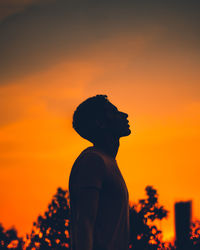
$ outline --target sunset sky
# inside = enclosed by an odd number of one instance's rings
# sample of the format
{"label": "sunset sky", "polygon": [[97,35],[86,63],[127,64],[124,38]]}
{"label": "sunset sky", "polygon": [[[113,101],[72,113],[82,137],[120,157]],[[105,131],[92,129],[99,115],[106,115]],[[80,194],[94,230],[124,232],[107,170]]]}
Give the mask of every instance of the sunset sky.
{"label": "sunset sky", "polygon": [[135,202],[144,197],[144,190],[147,185],[152,185],[158,190],[160,203],[170,211],[168,219],[163,221],[160,226],[164,233],[164,239],[171,239],[174,234],[174,219],[173,206],[176,201],[193,200],[193,219],[200,218],[200,168],[200,28],[200,1],[187,1],[85,0],[29,0],[2,0],[0,4],[0,191],[1,195],[0,214],[0,221],[6,229],[14,225],[21,236],[30,233],[33,223],[39,214],[43,214],[58,186],[67,189],[69,174],[74,161],[81,151],[91,144],[79,136],[72,128],[72,115],[78,104],[88,97],[98,94],[107,94],[110,101],[122,111],[128,113],[132,134],[121,139],[117,162],[126,182],[129,191],[130,201]]}

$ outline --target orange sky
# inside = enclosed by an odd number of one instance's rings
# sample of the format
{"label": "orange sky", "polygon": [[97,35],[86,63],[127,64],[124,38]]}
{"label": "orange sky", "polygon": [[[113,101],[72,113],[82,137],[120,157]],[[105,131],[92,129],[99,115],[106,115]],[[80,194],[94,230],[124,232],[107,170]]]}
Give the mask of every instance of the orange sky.
{"label": "orange sky", "polygon": [[[173,219],[173,205],[175,201],[193,199],[193,218],[200,218],[199,179],[200,110],[199,85],[199,53],[198,36],[191,22],[182,23],[185,15],[190,13],[184,9],[178,13],[179,17],[174,25],[170,23],[171,18],[162,19],[159,14],[156,20],[151,19],[151,26],[147,20],[142,23],[141,18],[137,19],[140,30],[135,25],[132,31],[128,24],[132,19],[123,19],[123,12],[120,20],[116,21],[122,27],[115,27],[115,13],[110,6],[109,12],[102,13],[114,15],[108,29],[100,34],[86,23],[83,28],[88,36],[82,43],[82,33],[75,33],[70,45],[60,44],[60,39],[48,37],[48,46],[47,51],[43,53],[40,43],[45,43],[46,36],[42,37],[38,46],[33,45],[31,41],[26,40],[26,30],[22,24],[22,20],[27,16],[22,13],[12,23],[12,18],[0,23],[0,31],[16,39],[18,45],[27,44],[28,51],[24,46],[14,48],[11,40],[7,46],[4,40],[0,40],[4,47],[5,62],[0,62],[4,70],[0,83],[0,171],[1,195],[0,220],[6,228],[15,225],[21,236],[30,232],[33,221],[46,210],[47,206],[58,186],[67,188],[69,175],[72,164],[82,149],[90,145],[73,131],[71,121],[73,112],[77,105],[87,97],[98,94],[107,94],[109,99],[121,110],[128,113],[132,132],[129,137],[121,139],[121,144],[117,159],[120,168],[128,187],[131,201],[135,202],[144,197],[144,190],[147,185],[152,185],[158,190],[160,203],[170,211],[169,218],[161,223],[163,232],[166,239],[172,237],[174,228]],[[68,20],[74,28],[78,26],[76,17]],[[189,40],[181,28],[184,23],[187,32],[191,31]],[[20,36],[13,33],[14,27],[18,27]],[[102,28],[98,20],[94,19],[98,28]],[[173,28],[179,27],[179,35]],[[32,18],[30,24],[38,23]],[[141,6],[137,6],[141,12]],[[157,20],[161,20],[158,26]]]}

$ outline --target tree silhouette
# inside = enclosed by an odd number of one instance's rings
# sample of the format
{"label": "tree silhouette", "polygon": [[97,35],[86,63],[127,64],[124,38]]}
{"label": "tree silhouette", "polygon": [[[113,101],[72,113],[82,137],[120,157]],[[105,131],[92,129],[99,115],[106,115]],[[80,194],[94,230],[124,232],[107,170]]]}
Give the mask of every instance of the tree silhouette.
{"label": "tree silhouette", "polygon": [[[20,250],[25,249],[29,250],[30,249],[56,249],[60,250],[65,249],[70,249],[70,237],[69,233],[70,221],[69,192],[58,187],[57,191],[43,216],[38,216],[37,221],[33,223],[33,228],[31,234],[27,236],[25,240],[17,236],[17,232],[15,228],[5,230],[3,226],[0,223],[0,249],[16,249]],[[130,249],[137,250],[145,250],[168,249],[172,250],[176,248],[171,242],[162,242],[162,232],[156,227],[155,222],[157,220],[161,220],[167,217],[168,212],[164,207],[159,204],[157,191],[151,186],[147,186],[145,190],[146,192],[146,198],[141,200],[136,204],[129,206],[130,216]],[[191,223],[190,238],[191,245],[189,250],[195,250],[200,249],[200,220],[197,220]]]}
{"label": "tree silhouette", "polygon": [[[26,249],[69,249],[70,247],[69,227],[70,219],[69,196],[68,191],[58,188],[57,193],[53,197],[52,201],[48,207],[48,211],[43,216],[39,216],[36,222],[33,223],[33,229],[29,237],[27,234],[27,245]],[[139,203],[132,206],[130,206],[130,247],[133,249],[157,249],[163,247],[166,249],[172,249],[165,244],[161,242],[162,238],[162,232],[152,223],[156,220],[161,220],[167,217],[168,211],[164,209],[164,207],[159,205],[158,200],[158,195],[156,190],[150,186],[146,186],[146,192],[147,198],[139,201]]]}
{"label": "tree silhouette", "polygon": [[193,248],[194,249],[200,249],[200,220],[197,220],[193,222],[192,221],[191,226],[190,238]]}
{"label": "tree silhouette", "polygon": [[68,192],[58,187],[57,192],[53,197],[52,202],[49,204],[47,212],[45,212],[44,216],[39,216],[36,222],[33,223],[33,229],[29,237],[27,234],[27,245],[26,249],[65,249],[69,249],[70,245],[69,230],[69,220],[70,216],[69,201],[69,196]]}
{"label": "tree silhouette", "polygon": [[[18,240],[19,243],[17,247],[13,247],[13,249],[24,249],[56,249],[60,250],[65,249],[70,249],[70,234],[69,236],[70,218],[69,192],[58,187],[57,191],[43,216],[38,216],[37,221],[33,223],[33,228],[31,234],[27,236],[23,246],[22,242],[17,237],[16,229],[5,231],[1,225],[0,229],[1,249],[7,249],[7,246],[14,240]],[[155,225],[155,220],[161,220],[167,217],[168,211],[158,203],[158,195],[156,190],[151,186],[147,186],[145,190],[146,192],[146,198],[141,200],[136,204],[129,206],[130,212],[130,248],[137,250],[138,249],[146,249],[150,250],[159,249],[174,249],[170,243],[162,243],[162,233]],[[197,234],[193,234],[193,241],[196,242],[199,240],[199,231],[192,230]]]}
{"label": "tree silhouette", "polygon": [[13,228],[6,230],[4,228],[1,223],[0,226],[0,249],[16,249],[21,250],[23,245],[23,239],[17,236],[17,232],[15,228]]}
{"label": "tree silhouette", "polygon": [[156,190],[151,186],[147,186],[145,190],[147,198],[139,200],[139,203],[132,206],[130,206],[130,246],[134,249],[154,249],[163,248],[167,249],[168,247],[162,243],[162,232],[152,223],[156,220],[161,220],[167,217],[168,212],[163,206],[159,205],[158,200],[158,195]]}

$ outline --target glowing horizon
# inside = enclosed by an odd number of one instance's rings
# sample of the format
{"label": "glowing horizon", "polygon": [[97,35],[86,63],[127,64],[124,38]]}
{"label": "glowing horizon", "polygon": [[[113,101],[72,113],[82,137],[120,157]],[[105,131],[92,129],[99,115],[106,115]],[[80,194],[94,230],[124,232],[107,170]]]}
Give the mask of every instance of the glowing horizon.
{"label": "glowing horizon", "polygon": [[[90,144],[78,136],[72,128],[72,114],[78,104],[88,97],[98,94],[107,94],[109,100],[121,110],[128,113],[132,134],[128,137],[121,139],[117,160],[129,191],[130,200],[135,203],[145,195],[144,189],[148,185],[152,185],[158,191],[160,204],[170,211],[169,218],[161,223],[165,240],[174,236],[173,206],[176,201],[185,200],[193,200],[193,219],[200,218],[200,203],[198,190],[199,162],[198,152],[200,141],[199,54],[199,44],[196,27],[197,16],[193,5],[182,5],[182,9],[173,10],[167,5],[147,5],[147,7],[134,3],[130,3],[130,9],[119,1],[118,5],[107,5],[103,2],[99,9],[95,10],[81,6],[83,13],[74,11],[68,25],[64,20],[62,1],[45,1],[40,8],[27,8],[20,14],[11,16],[0,23],[0,33],[13,39],[7,41],[0,37],[0,50],[3,54],[0,83],[1,104],[0,111],[0,172],[1,194],[0,221],[6,229],[15,225],[20,235],[30,232],[33,223],[46,209],[58,186],[67,189],[69,175],[73,162],[81,151]],[[44,14],[44,23],[37,29],[42,13]],[[57,6],[55,18],[52,14],[54,5]],[[192,12],[193,20],[184,18]],[[139,16],[146,11],[146,19]],[[69,9],[73,11],[74,5],[70,3]],[[131,15],[134,6],[135,17]],[[102,20],[102,12],[107,18]],[[54,17],[53,27],[50,18]],[[66,34],[62,33],[66,26]]]}

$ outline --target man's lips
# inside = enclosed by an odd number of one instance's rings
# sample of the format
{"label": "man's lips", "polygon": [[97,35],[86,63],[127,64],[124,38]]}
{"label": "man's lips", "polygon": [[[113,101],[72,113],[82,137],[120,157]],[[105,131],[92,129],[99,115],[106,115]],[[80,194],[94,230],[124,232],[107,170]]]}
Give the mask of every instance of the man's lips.
{"label": "man's lips", "polygon": [[129,128],[130,127],[129,122],[129,120],[126,120],[126,124]]}

